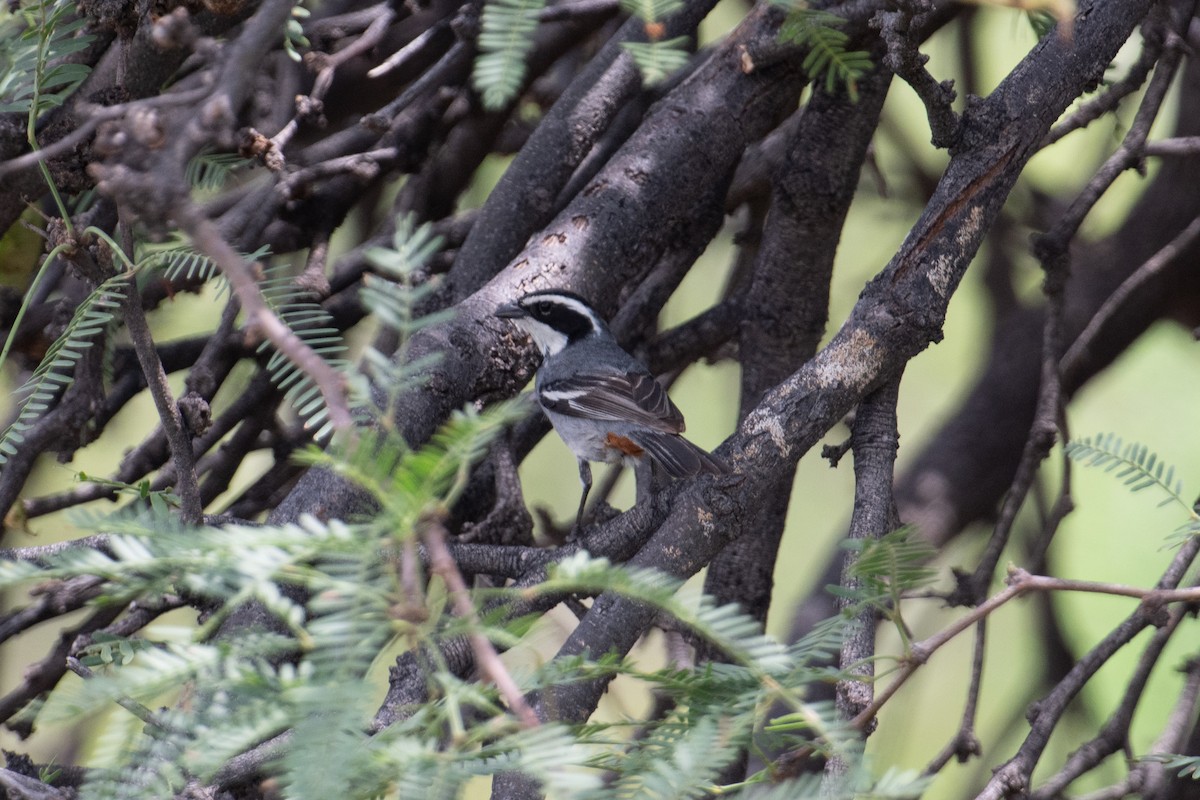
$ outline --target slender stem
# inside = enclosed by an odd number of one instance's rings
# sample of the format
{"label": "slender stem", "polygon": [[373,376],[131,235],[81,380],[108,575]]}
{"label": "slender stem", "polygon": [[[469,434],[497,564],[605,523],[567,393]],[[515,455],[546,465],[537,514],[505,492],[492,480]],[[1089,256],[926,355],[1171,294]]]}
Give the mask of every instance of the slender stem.
{"label": "slender stem", "polygon": [[[125,323],[160,419],[176,466],[177,486],[181,501],[181,516],[186,523],[196,524],[202,521],[203,509],[196,472],[196,467],[191,440],[168,383],[166,373],[159,358],[145,314],[135,279],[131,276],[127,290],[125,306]],[[109,244],[114,254],[133,269],[134,265],[124,250],[102,232],[96,231]],[[132,247],[132,238],[127,227],[121,223],[122,233],[128,247]]]}
{"label": "slender stem", "polygon": [[[40,107],[42,82],[49,55],[48,51],[53,33],[53,26],[49,24],[46,18],[46,7],[47,3],[43,0],[38,7],[40,33],[36,72],[27,120],[27,139],[32,150],[37,150],[39,146],[36,137],[36,122]],[[49,189],[70,238],[74,238],[74,231],[72,221],[45,162],[38,162],[39,169]]]}
{"label": "slender stem", "polygon": [[537,727],[540,722],[501,660],[490,640],[479,629],[479,620],[477,610],[471,600],[468,588],[446,544],[446,532],[441,523],[434,521],[424,526],[423,537],[429,557],[431,570],[441,576],[447,587],[456,613],[470,624],[472,629],[468,635],[479,669],[491,679],[523,726],[527,728]]}
{"label": "slender stem", "polygon": [[246,316],[246,326],[249,331],[263,335],[296,366],[310,377],[320,390],[328,409],[330,422],[338,431],[351,427],[352,419],[348,403],[344,376],[331,366],[283,322],[266,303],[251,267],[224,237],[216,225],[186,198],[175,209],[176,220],[198,249],[213,259],[229,282]]}
{"label": "slender stem", "polygon": [[941,631],[912,646],[909,656],[895,680],[876,696],[872,704],[855,717],[850,724],[861,730],[872,721],[882,707],[933,653],[966,629],[972,626],[1012,599],[1030,591],[1072,591],[1105,594],[1135,598],[1149,605],[1200,602],[1200,586],[1184,589],[1154,588],[1150,589],[1111,583],[1073,580],[1031,574],[1019,568],[1010,569],[1007,587]]}
{"label": "slender stem", "polygon": [[[116,702],[144,723],[160,730],[165,730],[163,723],[149,708],[128,697],[117,697]],[[67,667],[73,672],[86,680],[94,677],[94,672],[75,657],[70,655],[66,660]]]}
{"label": "slender stem", "polygon": [[2,349],[0,349],[0,368],[2,368],[19,331],[20,325],[29,306],[30,299],[35,293],[40,283],[47,273],[49,265],[58,254],[70,246],[66,242],[56,246],[47,254],[24,297],[16,315]]}

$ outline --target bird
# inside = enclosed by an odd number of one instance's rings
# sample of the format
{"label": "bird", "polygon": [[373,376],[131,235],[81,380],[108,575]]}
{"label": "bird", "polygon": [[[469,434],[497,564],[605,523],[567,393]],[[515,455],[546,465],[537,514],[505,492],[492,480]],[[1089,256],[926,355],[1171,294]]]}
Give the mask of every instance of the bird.
{"label": "bird", "polygon": [[493,314],[509,320],[530,336],[544,357],[535,377],[534,396],[552,426],[577,459],[583,489],[574,529],[582,530],[583,514],[592,482],[590,462],[622,463],[634,467],[647,458],[674,479],[703,474],[726,474],[730,470],[722,460],[684,438],[685,420],[662,386],[642,363],[620,346],[601,315],[581,295],[565,290],[544,290],[527,293],[515,301],[501,304]]}

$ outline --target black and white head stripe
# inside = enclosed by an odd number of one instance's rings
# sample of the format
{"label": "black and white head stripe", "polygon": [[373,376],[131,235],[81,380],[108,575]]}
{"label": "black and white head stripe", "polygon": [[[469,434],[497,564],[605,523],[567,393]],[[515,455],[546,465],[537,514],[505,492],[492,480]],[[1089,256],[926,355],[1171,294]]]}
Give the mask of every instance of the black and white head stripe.
{"label": "black and white head stripe", "polygon": [[559,353],[567,344],[608,331],[604,321],[584,299],[574,293],[563,290],[546,290],[527,294],[514,303],[502,305],[496,312],[497,316],[511,319],[531,336],[547,356]]}

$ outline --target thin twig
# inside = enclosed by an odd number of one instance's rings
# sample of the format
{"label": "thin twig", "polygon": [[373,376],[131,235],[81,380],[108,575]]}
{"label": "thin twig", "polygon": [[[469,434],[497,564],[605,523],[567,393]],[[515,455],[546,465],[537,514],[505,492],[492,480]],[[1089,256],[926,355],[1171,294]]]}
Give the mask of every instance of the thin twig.
{"label": "thin twig", "polygon": [[[1200,695],[1200,659],[1193,658],[1183,670],[1186,676],[1184,685],[1160,735],[1150,750],[1150,754],[1175,754],[1185,752],[1187,738],[1196,717],[1197,700]],[[1148,798],[1164,797],[1165,783],[1169,780],[1164,763],[1154,759],[1143,759],[1135,769],[1140,780],[1135,778],[1140,796]]]}
{"label": "thin twig", "polygon": [[[103,579],[89,575],[82,575],[65,580],[42,585],[30,593],[38,595],[37,601],[23,608],[17,609],[0,616],[0,644],[41,622],[79,609],[102,592]],[[39,551],[29,560],[41,563],[41,558],[68,549],[67,543],[61,543],[61,547],[54,545],[43,546],[46,550],[39,548],[25,548],[21,549]],[[51,552],[50,547],[58,547]]]}
{"label": "thin twig", "polygon": [[54,688],[67,670],[66,658],[74,652],[77,637],[90,635],[110,625],[125,610],[126,604],[119,602],[113,602],[99,608],[77,626],[62,631],[46,657],[26,667],[21,684],[0,700],[0,721],[5,721],[10,729],[24,736],[31,734],[33,729],[33,720],[12,720],[13,716],[29,703]]}
{"label": "thin twig", "polygon": [[449,21],[444,19],[436,22],[367,73],[368,78],[378,78],[396,69],[423,49],[435,35],[449,25]]}
{"label": "thin twig", "polygon": [[545,6],[538,14],[538,22],[547,22],[573,19],[578,17],[596,14],[614,14],[620,7],[619,0],[565,0],[567,1]]}
{"label": "thin twig", "polygon": [[1184,607],[1175,607],[1171,612],[1168,622],[1157,630],[1146,647],[1126,688],[1120,704],[1096,736],[1076,749],[1068,758],[1061,769],[1041,784],[1030,796],[1032,800],[1050,800],[1061,797],[1068,785],[1087,772],[1097,767],[1106,759],[1126,746],[1129,740],[1129,729],[1136,709],[1151,674],[1167,644],[1185,615]]}
{"label": "thin twig", "polygon": [[1104,93],[1083,104],[1048,132],[1042,143],[1043,148],[1052,144],[1074,131],[1087,127],[1090,123],[1113,111],[1124,98],[1137,91],[1144,82],[1160,56],[1163,44],[1161,38],[1147,38],[1137,60],[1129,69],[1125,76],[1108,87]]}
{"label": "thin twig", "polygon": [[78,549],[91,549],[103,553],[108,552],[109,534],[95,534],[85,537],[48,544],[16,548],[0,548],[0,560],[13,561],[26,561],[42,564],[49,558],[66,551]]}
{"label": "thin twig", "polygon": [[[209,88],[203,87],[182,92],[137,100],[132,102],[110,106],[94,107],[89,117],[81,122],[79,126],[53,143],[15,158],[0,162],[0,178],[36,165],[47,160],[60,156],[86,140],[102,122],[119,118],[134,109],[145,109],[178,105],[189,105],[197,102],[209,93]],[[80,114],[87,113],[93,107],[81,104],[78,110]]]}
{"label": "thin twig", "polygon": [[[151,710],[142,704],[128,697],[117,697],[116,702],[143,722],[158,729],[165,729],[164,725]],[[66,660],[67,667],[73,672],[86,680],[94,677],[94,672],[73,656],[69,656]]]}
{"label": "thin twig", "polygon": [[423,538],[429,557],[431,571],[441,576],[446,585],[457,615],[468,621],[472,629],[468,635],[478,668],[491,679],[523,726],[527,728],[537,727],[540,722],[501,660],[490,640],[479,629],[479,618],[465,582],[446,545],[446,530],[440,522],[431,521],[423,528]]}
{"label": "thin twig", "polygon": [[931,133],[932,144],[939,148],[949,148],[955,144],[959,135],[960,121],[952,106],[956,93],[951,80],[939,82],[925,68],[930,57],[920,52],[909,34],[911,12],[901,6],[902,10],[880,12],[877,18],[881,35],[888,47],[884,59],[885,65],[910,85],[925,106]]}
{"label": "thin twig", "polygon": [[185,198],[175,212],[178,223],[193,241],[196,247],[214,260],[233,288],[246,316],[246,326],[249,332],[263,334],[282,353],[318,386],[328,408],[330,421],[336,429],[345,430],[351,426],[352,419],[347,399],[345,377],[332,367],[287,326],[268,306],[254,277],[252,268],[226,240],[212,221],[203,216],[195,205]]}
{"label": "thin twig", "polygon": [[1170,138],[1146,143],[1143,151],[1146,156],[1163,157],[1183,157],[1192,156],[1200,153],[1200,136],[1183,136]]}
{"label": "thin twig", "polygon": [[289,200],[302,195],[301,187],[320,179],[345,174],[349,174],[365,183],[371,180],[379,173],[381,166],[397,160],[401,151],[395,147],[387,147],[333,158],[296,171],[282,180],[277,187],[277,191],[285,198]]}
{"label": "thin twig", "polygon": [[[1047,254],[1043,262],[1047,308],[1043,328],[1040,377],[1035,413],[1015,475],[1002,503],[993,532],[974,572],[961,586],[957,602],[973,603],[985,596],[1009,538],[1018,513],[1037,476],[1040,463],[1047,458],[1060,431],[1059,426],[1064,420],[1060,354],[1062,350],[1062,333],[1065,310],[1068,261],[1062,254]],[[1054,529],[1046,529],[1046,538],[1054,533]]]}
{"label": "thin twig", "polygon": [[[131,278],[126,292],[125,323],[157,411],[175,464],[176,484],[180,496],[182,521],[189,524],[200,524],[203,513],[191,437],[187,431],[180,411],[169,386],[166,373],[158,356],[141,301],[141,296],[135,280]],[[132,247],[132,236],[127,225],[121,223],[123,246],[129,252]]]}
{"label": "thin twig", "polygon": [[982,746],[975,732],[975,722],[981,686],[986,646],[986,635],[987,619],[983,618],[976,623],[976,635],[972,665],[971,679],[966,702],[958,730],[953,738],[939,754],[927,766],[923,774],[931,776],[938,774],[949,761],[953,757],[963,764],[972,756],[979,756],[982,752]]}
{"label": "thin twig", "polygon": [[1070,241],[1074,238],[1083,221],[1099,199],[1123,172],[1140,164],[1144,156],[1144,148],[1150,131],[1172,82],[1182,55],[1182,40],[1172,32],[1168,32],[1168,44],[1157,65],[1129,130],[1119,146],[1091,178],[1054,227],[1039,239],[1038,248],[1051,257],[1066,252]]}
{"label": "thin twig", "polygon": [[[323,99],[331,85],[337,68],[352,59],[368,51],[382,39],[395,16],[395,12],[388,4],[381,4],[370,9],[374,17],[361,35],[348,45],[332,54],[313,52],[309,54],[313,63],[320,64],[312,90],[307,98],[297,98],[297,114],[270,140],[276,152],[281,152],[298,130],[302,122],[315,112],[319,115]],[[309,110],[302,110],[302,106]]]}
{"label": "thin twig", "polygon": [[1170,265],[1181,252],[1192,244],[1200,234],[1200,217],[1197,217],[1183,230],[1129,275],[1105,301],[1091,318],[1064,355],[1061,361],[1063,375],[1069,375],[1078,369],[1099,336],[1102,329],[1124,306],[1134,292]]}
{"label": "thin twig", "polygon": [[1200,602],[1200,586],[1187,589],[1145,588],[1104,582],[1082,581],[1030,574],[1019,568],[1010,569],[1008,586],[944,629],[922,641],[913,644],[910,653],[893,682],[877,695],[872,704],[853,719],[851,724],[861,730],[873,720],[883,706],[914,673],[939,649],[965,630],[988,616],[997,609],[1011,600],[1030,591],[1072,591],[1113,595],[1140,599],[1144,605],[1157,606],[1172,603],[1187,603]]}

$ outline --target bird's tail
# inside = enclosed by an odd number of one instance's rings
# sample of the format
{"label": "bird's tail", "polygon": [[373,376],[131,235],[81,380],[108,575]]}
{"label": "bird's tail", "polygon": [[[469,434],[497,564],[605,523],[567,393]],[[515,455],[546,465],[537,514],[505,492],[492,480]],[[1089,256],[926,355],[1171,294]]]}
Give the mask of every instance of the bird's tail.
{"label": "bird's tail", "polygon": [[679,435],[653,431],[640,431],[630,434],[630,438],[647,452],[656,463],[662,466],[671,478],[683,478],[703,473],[718,474],[729,474],[730,468],[720,459]]}

